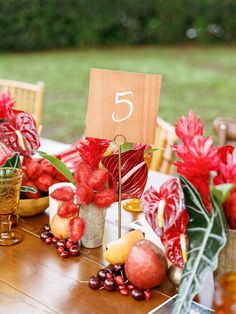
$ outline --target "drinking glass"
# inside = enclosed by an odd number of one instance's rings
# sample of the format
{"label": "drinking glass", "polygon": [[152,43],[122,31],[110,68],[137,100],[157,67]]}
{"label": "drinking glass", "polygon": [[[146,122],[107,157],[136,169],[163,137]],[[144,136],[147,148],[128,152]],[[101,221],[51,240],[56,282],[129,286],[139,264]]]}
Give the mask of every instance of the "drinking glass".
{"label": "drinking glass", "polygon": [[22,180],[22,170],[15,168],[9,168],[0,168],[0,214],[2,229],[0,236],[0,245],[6,246],[7,245],[12,245],[17,243],[21,241],[23,237],[20,233],[11,231],[11,215],[15,213],[18,207],[20,195],[20,191]]}
{"label": "drinking glass", "polygon": [[215,314],[236,314],[236,272],[229,272],[223,274],[218,277],[217,276],[215,291],[214,300],[214,304]]}

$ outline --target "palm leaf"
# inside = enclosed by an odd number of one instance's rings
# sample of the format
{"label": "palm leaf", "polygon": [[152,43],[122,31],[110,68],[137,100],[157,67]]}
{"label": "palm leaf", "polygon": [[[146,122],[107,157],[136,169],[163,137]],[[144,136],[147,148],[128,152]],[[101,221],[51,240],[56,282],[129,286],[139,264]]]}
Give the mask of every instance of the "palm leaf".
{"label": "palm leaf", "polygon": [[211,214],[209,214],[204,206],[200,196],[196,189],[184,177],[180,177],[185,199],[186,208],[189,214],[189,222],[187,230],[190,245],[188,253],[188,261],[185,265],[177,298],[174,307],[173,314],[188,314],[191,304],[191,302],[194,297],[200,290],[204,280],[205,275],[210,271],[214,271],[217,267],[218,261],[218,255],[223,248],[226,242],[226,237],[220,211],[214,196],[211,194],[212,209],[213,209]]}
{"label": "palm leaf", "polygon": [[39,155],[47,160],[61,173],[72,183],[74,184],[74,180],[73,176],[70,171],[68,167],[65,164],[65,163],[55,157],[56,156],[49,155],[41,151],[37,151],[37,152]]}

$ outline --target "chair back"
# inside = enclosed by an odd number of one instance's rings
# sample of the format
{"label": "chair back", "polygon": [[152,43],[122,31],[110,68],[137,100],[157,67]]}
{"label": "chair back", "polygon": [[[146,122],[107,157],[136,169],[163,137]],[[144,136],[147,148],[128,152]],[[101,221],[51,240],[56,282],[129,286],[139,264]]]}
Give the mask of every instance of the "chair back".
{"label": "chair back", "polygon": [[8,80],[0,79],[0,91],[9,91],[13,97],[15,101],[15,107],[16,109],[25,111],[33,115],[35,119],[37,126],[39,126],[41,121],[42,109],[43,98],[44,92],[44,82],[38,82],[37,84],[33,84],[22,82]]}
{"label": "chair back", "polygon": [[215,133],[218,137],[218,144],[221,146],[227,144],[234,144],[235,146],[236,138],[236,120],[227,118],[223,118],[219,117],[213,121],[213,129]]}
{"label": "chair back", "polygon": [[171,145],[173,145],[177,143],[178,139],[177,135],[175,134],[175,130],[174,126],[173,126],[162,119],[158,117],[157,120],[157,124],[155,136],[155,146],[157,146],[166,149],[164,150],[159,150],[153,153],[153,156],[151,162],[150,169],[153,170],[161,172],[167,174],[172,174],[174,169],[173,163],[175,156],[175,152],[171,149]]}

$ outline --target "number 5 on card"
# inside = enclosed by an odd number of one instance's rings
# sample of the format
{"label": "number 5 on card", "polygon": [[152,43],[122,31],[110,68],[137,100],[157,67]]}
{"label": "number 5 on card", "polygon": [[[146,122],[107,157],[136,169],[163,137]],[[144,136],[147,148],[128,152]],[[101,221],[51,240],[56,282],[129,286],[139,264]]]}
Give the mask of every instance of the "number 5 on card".
{"label": "number 5 on card", "polygon": [[96,69],[91,69],[88,107],[85,134],[88,136],[113,140],[116,135],[123,134],[128,142],[141,143],[148,143],[153,144],[154,140],[158,107],[160,92],[161,76],[152,74],[135,73]]}

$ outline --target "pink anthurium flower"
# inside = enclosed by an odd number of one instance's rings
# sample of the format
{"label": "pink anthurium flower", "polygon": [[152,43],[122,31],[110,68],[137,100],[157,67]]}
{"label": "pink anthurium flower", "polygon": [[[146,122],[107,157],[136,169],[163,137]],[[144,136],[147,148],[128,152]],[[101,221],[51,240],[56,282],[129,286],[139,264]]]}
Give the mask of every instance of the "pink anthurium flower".
{"label": "pink anthurium flower", "polygon": [[0,142],[0,166],[2,166],[6,164],[7,160],[13,157],[14,156],[14,152],[10,149],[4,144]]}

